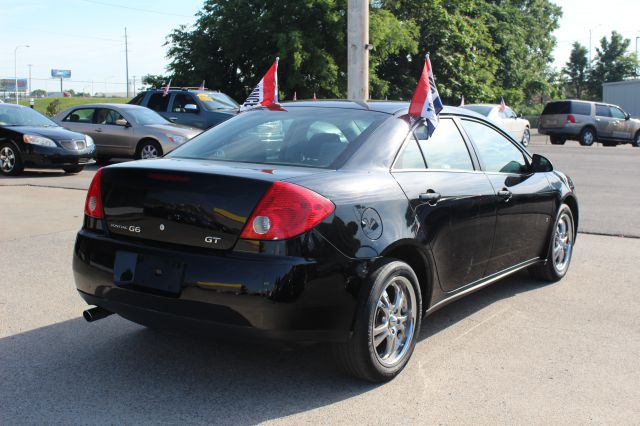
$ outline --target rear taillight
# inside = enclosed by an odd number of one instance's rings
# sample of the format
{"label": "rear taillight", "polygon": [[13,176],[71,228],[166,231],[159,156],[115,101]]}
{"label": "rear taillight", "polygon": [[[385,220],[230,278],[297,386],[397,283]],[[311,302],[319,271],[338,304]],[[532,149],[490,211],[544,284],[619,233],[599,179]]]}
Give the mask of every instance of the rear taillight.
{"label": "rear taillight", "polygon": [[93,178],[88,191],[85,204],[85,215],[94,218],[99,219],[103,218],[103,212],[101,196],[101,179],[102,167],[96,173]]}
{"label": "rear taillight", "polygon": [[321,222],[334,211],[335,207],[331,201],[308,189],[294,184],[283,182],[275,182],[266,192],[251,215],[244,228],[240,237],[246,239],[273,240],[280,240],[290,238],[301,234],[311,229]]}
{"label": "rear taillight", "polygon": [[575,123],[576,121],[575,122],[575,117],[571,114],[570,113],[567,117],[567,122],[570,123]]}

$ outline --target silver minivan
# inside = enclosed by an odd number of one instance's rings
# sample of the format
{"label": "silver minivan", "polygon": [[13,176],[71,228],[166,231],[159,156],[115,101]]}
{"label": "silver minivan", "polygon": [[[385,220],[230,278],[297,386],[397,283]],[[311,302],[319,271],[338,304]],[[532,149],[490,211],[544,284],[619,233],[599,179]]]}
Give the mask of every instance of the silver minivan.
{"label": "silver minivan", "polygon": [[640,148],[640,120],[632,118],[618,106],[604,103],[573,100],[562,100],[547,103],[541,115],[538,131],[541,134],[549,135],[552,144],[564,144],[566,140],[577,140],[581,145],[590,146],[596,141],[600,142],[605,146],[615,146],[621,143],[630,143]]}

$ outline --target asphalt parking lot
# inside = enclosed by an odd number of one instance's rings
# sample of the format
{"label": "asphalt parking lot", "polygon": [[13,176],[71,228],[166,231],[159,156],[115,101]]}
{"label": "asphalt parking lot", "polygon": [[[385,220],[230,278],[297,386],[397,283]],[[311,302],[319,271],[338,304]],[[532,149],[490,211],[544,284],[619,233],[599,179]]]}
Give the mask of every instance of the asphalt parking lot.
{"label": "asphalt parking lot", "polygon": [[64,423],[68,424],[205,423],[228,424],[265,422],[283,424],[315,423],[332,424],[639,424],[640,415],[640,295],[640,196],[636,188],[640,175],[640,150],[629,146],[584,148],[571,141],[563,146],[550,146],[543,137],[535,136],[529,150],[548,156],[556,166],[573,177],[580,199],[580,230],[570,272],[561,282],[544,286],[521,273],[445,307],[426,319],[414,356],[404,373],[390,384],[371,385],[342,376],[335,370],[325,346],[287,349],[180,336],[153,331],[114,316],[89,325],[80,315],[85,306],[74,289],[70,263],[75,232],[81,224],[85,191],[96,168],[72,177],[56,171],[28,171],[22,178],[0,178],[0,424]]}

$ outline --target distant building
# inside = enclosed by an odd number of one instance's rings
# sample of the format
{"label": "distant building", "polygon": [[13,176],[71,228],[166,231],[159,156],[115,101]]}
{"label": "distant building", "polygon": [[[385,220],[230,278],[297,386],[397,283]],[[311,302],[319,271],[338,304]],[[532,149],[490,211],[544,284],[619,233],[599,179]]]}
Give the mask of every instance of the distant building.
{"label": "distant building", "polygon": [[607,103],[614,104],[619,106],[633,117],[640,118],[640,79],[603,83],[603,101]]}

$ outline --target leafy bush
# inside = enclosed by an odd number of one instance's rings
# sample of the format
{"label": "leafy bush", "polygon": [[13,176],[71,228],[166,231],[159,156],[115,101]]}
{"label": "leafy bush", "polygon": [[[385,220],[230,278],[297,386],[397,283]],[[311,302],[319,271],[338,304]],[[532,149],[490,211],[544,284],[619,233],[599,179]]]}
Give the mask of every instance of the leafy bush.
{"label": "leafy bush", "polygon": [[47,106],[46,111],[46,115],[50,117],[51,117],[59,113],[61,109],[61,104],[59,100],[55,99]]}

